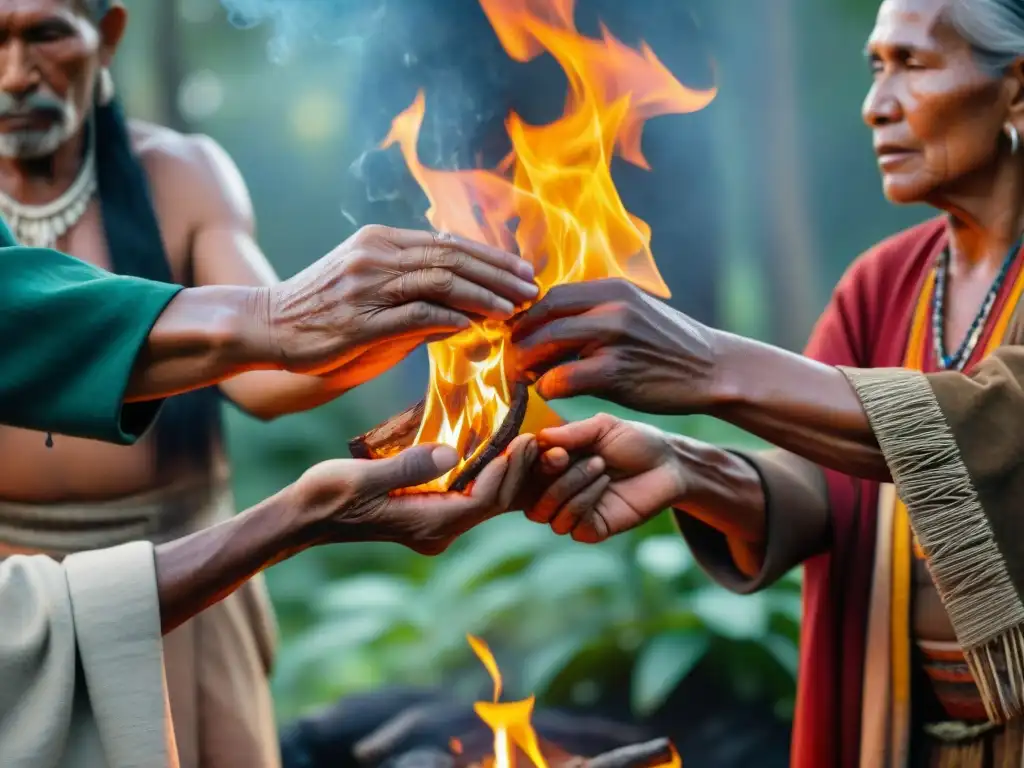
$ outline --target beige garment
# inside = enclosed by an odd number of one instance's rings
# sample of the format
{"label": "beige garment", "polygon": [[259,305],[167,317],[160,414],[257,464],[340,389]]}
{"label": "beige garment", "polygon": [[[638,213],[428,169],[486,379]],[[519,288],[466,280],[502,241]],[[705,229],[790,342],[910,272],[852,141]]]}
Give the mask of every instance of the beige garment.
{"label": "beige garment", "polygon": [[0,764],[5,768],[174,768],[178,767],[163,680],[159,609],[152,544],[137,542],[110,549],[73,555],[61,563],[44,556],[15,556],[0,563]]}
{"label": "beige garment", "polygon": [[[276,643],[276,625],[262,574],[164,637],[163,654],[170,705],[181,768],[277,768],[280,764],[280,750],[268,680]],[[178,538],[234,515],[233,497],[225,477],[193,479],[164,489],[106,503],[53,505],[41,505],[0,502],[0,555],[18,553],[45,553],[59,558],[81,547],[91,548],[115,545],[127,540],[145,538],[157,543]]]}

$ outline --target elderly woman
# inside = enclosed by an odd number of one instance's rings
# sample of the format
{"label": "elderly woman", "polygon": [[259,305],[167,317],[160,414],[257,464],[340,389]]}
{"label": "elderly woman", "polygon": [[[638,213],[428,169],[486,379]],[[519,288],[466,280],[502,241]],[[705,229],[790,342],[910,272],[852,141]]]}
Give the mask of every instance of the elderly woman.
{"label": "elderly woman", "polygon": [[886,196],[894,203],[928,203],[943,214],[884,241],[859,258],[842,278],[802,357],[709,329],[618,282],[554,290],[521,320],[516,335],[525,365],[541,375],[537,390],[548,399],[590,393],[648,412],[712,413],[788,449],[743,455],[605,416],[541,433],[547,447],[603,457],[609,477],[573,499],[554,485],[528,515],[582,541],[594,541],[635,526],[669,505],[701,564],[718,582],[740,593],[763,589],[792,567],[805,564],[805,611],[793,754],[794,766],[1020,766],[1024,749],[1024,607],[1020,600],[1024,559],[1013,496],[1024,488],[1019,426],[1024,350],[998,346],[1024,339],[1012,317],[1024,287],[1021,242],[1024,224],[1024,4],[1019,0],[884,0],[867,46],[874,81],[862,108],[874,142]]}

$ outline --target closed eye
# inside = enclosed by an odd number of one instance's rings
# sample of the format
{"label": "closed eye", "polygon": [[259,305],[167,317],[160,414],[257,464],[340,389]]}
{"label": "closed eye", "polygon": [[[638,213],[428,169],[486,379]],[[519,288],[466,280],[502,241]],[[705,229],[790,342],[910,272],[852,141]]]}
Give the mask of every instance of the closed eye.
{"label": "closed eye", "polygon": [[57,19],[52,19],[34,25],[26,29],[23,33],[23,39],[28,43],[42,43],[58,41],[75,35],[76,31],[74,27],[65,21]]}

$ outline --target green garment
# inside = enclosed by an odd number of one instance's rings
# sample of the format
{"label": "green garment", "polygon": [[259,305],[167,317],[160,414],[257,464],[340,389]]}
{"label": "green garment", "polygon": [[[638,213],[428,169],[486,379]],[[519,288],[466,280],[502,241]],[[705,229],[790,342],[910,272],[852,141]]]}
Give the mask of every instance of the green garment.
{"label": "green garment", "polygon": [[112,274],[53,250],[18,246],[6,224],[0,219],[0,361],[0,424],[126,444],[135,442],[153,422],[161,402],[121,404],[133,365],[155,321],[182,287]]}
{"label": "green garment", "polygon": [[[153,547],[149,542],[133,542],[116,548],[73,554],[61,562],[42,556],[0,558],[0,762],[4,768],[171,768],[179,764],[167,704],[163,670],[159,602]],[[111,274],[53,250],[19,247],[5,222],[0,222],[0,423],[126,444],[134,442],[153,421],[160,403],[121,404],[132,369],[154,322],[181,287]]]}

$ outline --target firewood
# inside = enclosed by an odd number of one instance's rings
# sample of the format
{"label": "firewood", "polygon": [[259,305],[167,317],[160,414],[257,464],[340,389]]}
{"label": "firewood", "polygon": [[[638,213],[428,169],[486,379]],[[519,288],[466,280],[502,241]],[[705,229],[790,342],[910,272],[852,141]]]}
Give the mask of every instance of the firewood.
{"label": "firewood", "polygon": [[[348,442],[352,457],[363,459],[377,459],[391,456],[412,445],[421,423],[425,409],[425,401],[420,402]],[[449,490],[459,492],[464,491],[486,466],[503,452],[519,433],[525,417],[529,398],[528,385],[524,382],[517,382],[510,387],[512,396],[509,411],[501,424],[489,438],[473,460],[462,469],[450,484]]]}
{"label": "firewood", "polygon": [[350,454],[356,459],[376,459],[388,457],[412,445],[422,420],[426,402],[422,400],[406,410],[392,417],[365,433],[349,441]]}
{"label": "firewood", "polygon": [[459,492],[464,491],[486,466],[503,452],[518,434],[525,417],[528,400],[528,385],[524,382],[513,384],[511,401],[509,410],[501,424],[474,459],[464,467],[449,486],[449,490]]}
{"label": "firewood", "polygon": [[585,768],[650,768],[670,762],[674,754],[671,742],[665,738],[660,738],[645,743],[630,745],[585,760]]}

